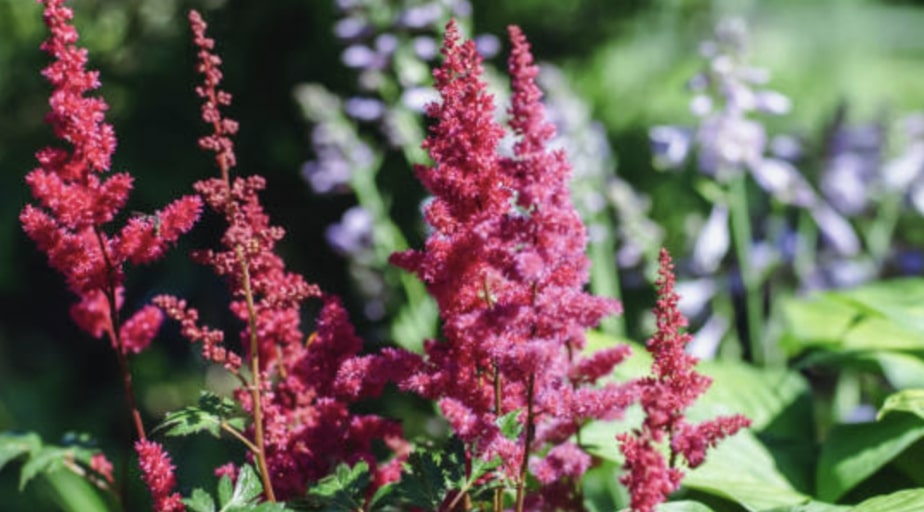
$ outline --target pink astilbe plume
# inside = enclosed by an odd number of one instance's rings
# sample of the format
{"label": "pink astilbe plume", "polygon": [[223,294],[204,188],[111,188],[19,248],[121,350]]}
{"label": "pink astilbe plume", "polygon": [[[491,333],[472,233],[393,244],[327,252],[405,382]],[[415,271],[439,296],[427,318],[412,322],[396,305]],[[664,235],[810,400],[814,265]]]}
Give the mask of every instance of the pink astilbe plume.
{"label": "pink astilbe plume", "polygon": [[[632,385],[590,386],[628,355],[627,347],[612,348],[582,360],[579,356],[585,342],[585,330],[598,324],[604,316],[621,311],[617,301],[591,296],[582,290],[588,279],[585,230],[570,198],[567,183],[571,171],[563,153],[545,149],[555,130],[546,120],[539,90],[534,81],[537,71],[523,33],[516,27],[509,28],[513,47],[509,63],[513,92],[510,109],[510,125],[517,140],[512,158],[499,156],[497,145],[504,131],[493,119],[493,98],[486,92],[480,59],[471,41],[461,42],[456,24],[450,21],[445,34],[443,66],[433,73],[442,102],[430,105],[428,112],[436,120],[424,145],[436,165],[416,172],[434,198],[425,212],[433,231],[423,250],[394,254],[392,262],[419,275],[439,305],[445,340],[426,343],[426,366],[402,385],[437,400],[458,437],[475,445],[478,456],[501,456],[506,474],[522,482],[525,478],[524,454],[547,454],[531,461],[533,473],[544,483],[581,476],[590,464],[590,457],[569,440],[588,419],[617,417],[635,398]],[[517,410],[526,427],[521,438],[512,442],[501,436],[496,426],[497,416]],[[566,484],[542,499],[542,503],[562,503],[562,497],[551,495],[574,487]]]}
{"label": "pink astilbe plume", "polygon": [[134,180],[129,173],[108,173],[116,142],[113,128],[103,120],[107,106],[102,98],[85,96],[89,92],[100,87],[98,72],[86,70],[87,50],[75,46],[79,36],[70,22],[74,14],[60,0],[47,0],[44,4],[44,19],[52,34],[41,46],[55,60],[42,71],[53,87],[47,119],[57,137],[68,144],[70,148],[48,147],[35,154],[40,165],[26,176],[26,181],[38,203],[25,206],[20,217],[25,231],[48,256],[50,265],[63,274],[71,291],[79,297],[71,312],[76,324],[96,338],[108,334],[114,348],[123,352],[138,352],[149,344],[160,323],[160,318],[144,307],[120,327],[119,313],[123,291],[125,263],[149,263],[161,257],[179,236],[190,229],[199,216],[202,201],[192,196],[182,197],[155,214],[132,218],[114,234],[109,226],[125,205]]}
{"label": "pink astilbe plume", "polygon": [[[242,357],[222,346],[223,333],[199,324],[198,312],[183,300],[166,295],[154,299],[167,315],[181,324],[181,334],[192,342],[202,342],[203,356],[241,377],[242,358],[250,363],[250,381],[235,392],[235,397],[254,420],[247,433],[256,449],[250,452],[262,476],[268,500],[285,499],[305,494],[307,484],[328,474],[340,462],[367,461],[374,472],[376,486],[396,479],[408,450],[398,424],[375,415],[354,415],[348,407],[357,400],[378,396],[387,381],[400,379],[415,356],[397,351],[386,351],[380,355],[359,357],[362,345],[338,299],[322,294],[319,288],[288,269],[275,250],[285,231],[272,224],[257,195],[266,186],[263,176],[231,177],[236,161],[231,137],[237,130],[237,123],[223,115],[219,107],[231,105],[231,95],[219,89],[221,59],[213,53],[214,41],[206,36],[206,23],[194,10],[189,16],[204,82],[195,92],[203,99],[202,118],[214,132],[198,141],[201,148],[215,153],[221,177],[196,182],[193,187],[212,211],[224,218],[227,226],[218,249],[195,251],[194,258],[227,279],[232,296],[230,309],[244,325],[240,335]],[[321,298],[324,303],[315,333],[307,338],[301,328],[301,305],[308,299]],[[372,449],[373,440],[382,440],[397,455],[386,464],[378,465]]]}
{"label": "pink astilbe plume", "polygon": [[[620,447],[626,458],[625,466],[626,472],[620,481],[628,487],[631,497],[631,507],[634,512],[650,512],[680,486],[683,473],[679,466],[678,456],[682,457],[688,467],[695,468],[705,460],[705,451],[723,439],[750,425],[750,420],[741,415],[725,416],[694,425],[687,422],[684,413],[711,384],[711,378],[695,372],[697,359],[684,351],[692,337],[682,330],[687,326],[687,321],[677,309],[679,298],[674,289],[675,279],[671,258],[666,249],[661,249],[657,304],[654,310],[657,322],[657,332],[645,345],[653,357],[652,375],[641,379],[639,383],[641,405],[645,414],[645,419],[641,428],[618,436]],[[666,459],[658,447],[667,441],[671,455]]]}
{"label": "pink astilbe plume", "polygon": [[182,512],[186,510],[178,493],[174,491],[176,484],[174,472],[175,468],[171,462],[170,458],[161,445],[155,442],[144,440],[135,442],[135,449],[138,456],[142,479],[147,485],[152,495],[153,507],[153,512]]}

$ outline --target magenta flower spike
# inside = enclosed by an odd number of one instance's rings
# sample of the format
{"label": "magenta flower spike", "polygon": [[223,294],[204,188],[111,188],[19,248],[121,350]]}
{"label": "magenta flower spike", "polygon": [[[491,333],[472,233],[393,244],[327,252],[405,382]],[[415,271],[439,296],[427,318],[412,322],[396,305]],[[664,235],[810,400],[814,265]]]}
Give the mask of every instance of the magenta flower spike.
{"label": "magenta flower spike", "polygon": [[[680,486],[683,474],[679,464],[681,456],[689,468],[695,468],[704,462],[706,450],[714,446],[722,439],[750,425],[750,420],[741,415],[723,416],[695,425],[689,423],[684,416],[685,412],[709,387],[712,379],[695,371],[696,358],[684,352],[692,337],[684,331],[688,322],[678,310],[679,295],[674,291],[675,279],[671,258],[666,249],[661,249],[657,304],[654,310],[658,331],[646,342],[646,347],[653,357],[652,375],[642,378],[639,383],[641,405],[646,417],[641,428],[618,436],[621,449],[626,458],[624,467],[627,473],[620,480],[630,491],[632,511],[637,512],[651,512]],[[669,444],[669,459],[665,458],[658,446]]]}
{"label": "magenta flower spike", "polygon": [[[443,341],[427,341],[425,364],[402,385],[437,401],[455,433],[473,448],[472,456],[503,459],[503,472],[518,484],[518,509],[568,504],[574,498],[572,485],[544,485],[541,495],[525,497],[522,487],[529,470],[545,484],[580,477],[592,463],[589,456],[570,440],[589,419],[617,417],[634,399],[633,385],[613,384],[590,387],[629,354],[627,347],[617,347],[580,359],[586,329],[596,326],[604,316],[621,311],[618,301],[592,296],[582,290],[588,279],[585,230],[572,203],[567,186],[571,171],[563,152],[545,149],[555,130],[545,118],[541,92],[533,82],[538,72],[522,32],[516,27],[509,28],[513,47],[509,63],[513,94],[509,110],[515,142],[513,158],[500,156],[497,146],[504,131],[493,118],[493,101],[482,78],[481,60],[472,41],[461,42],[456,23],[449,22],[442,51],[445,62],[433,73],[441,101],[430,105],[427,113],[436,120],[424,145],[435,165],[416,169],[418,176],[434,197],[424,213],[433,230],[423,250],[394,254],[391,262],[419,275],[437,301],[443,323]],[[518,440],[504,439],[496,425],[497,417],[516,411],[525,429]]]}
{"label": "magenta flower spike", "polygon": [[110,224],[124,207],[133,184],[133,177],[127,172],[109,173],[111,158],[117,144],[113,127],[105,122],[106,103],[102,98],[86,96],[89,92],[100,87],[99,72],[86,70],[87,50],[76,46],[79,34],[71,24],[73,13],[61,0],[47,0],[44,4],[44,20],[52,34],[41,46],[54,60],[42,73],[54,87],[49,102],[51,110],[46,117],[56,136],[70,147],[48,147],[37,152],[38,167],[25,176],[36,202],[25,207],[19,217],[25,231],[47,255],[51,266],[63,274],[69,287],[80,298],[70,311],[77,325],[96,338],[108,335],[113,348],[123,353],[141,351],[149,344],[162,320],[154,308],[144,307],[122,325],[119,319],[123,292],[125,263],[142,264],[158,260],[180,235],[188,231],[199,217],[202,202],[195,196],[182,197],[153,215],[133,216],[117,233],[112,234]]}

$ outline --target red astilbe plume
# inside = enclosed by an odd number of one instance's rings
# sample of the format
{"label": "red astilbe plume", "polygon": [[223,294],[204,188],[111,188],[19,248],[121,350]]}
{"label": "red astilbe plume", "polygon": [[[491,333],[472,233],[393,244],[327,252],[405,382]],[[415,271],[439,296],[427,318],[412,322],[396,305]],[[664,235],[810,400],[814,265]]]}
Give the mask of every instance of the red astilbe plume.
{"label": "red astilbe plume", "polygon": [[144,440],[135,442],[135,449],[138,456],[143,479],[152,494],[153,508],[154,512],[182,512],[186,510],[181,500],[181,496],[174,491],[176,484],[174,472],[175,468],[171,462],[170,458],[161,445],[155,442]]}
{"label": "red astilbe plume", "polygon": [[[581,476],[590,464],[590,457],[567,440],[589,419],[615,417],[634,400],[632,385],[587,386],[606,374],[628,354],[627,347],[616,347],[583,360],[576,359],[584,344],[584,331],[621,308],[616,301],[592,296],[582,290],[588,279],[585,230],[570,200],[567,184],[571,171],[563,153],[545,150],[555,131],[545,119],[540,92],[534,81],[537,71],[524,36],[518,28],[510,27],[513,50],[509,64],[513,90],[510,125],[517,139],[512,158],[501,158],[496,148],[504,130],[494,122],[492,98],[485,90],[480,60],[471,41],[460,43],[457,26],[452,21],[447,27],[443,50],[444,64],[433,74],[443,102],[429,106],[429,114],[437,119],[425,144],[436,165],[418,170],[418,176],[434,197],[425,214],[434,230],[422,251],[409,251],[392,256],[392,262],[417,274],[426,284],[439,305],[443,326],[444,342],[428,341],[426,366],[403,385],[440,402],[442,410],[460,439],[475,444],[478,456],[501,455],[508,475],[524,483],[528,453],[546,453],[532,461],[533,473],[544,483]],[[518,410],[525,427],[522,439],[512,442],[500,436],[495,423],[497,416]],[[562,502],[561,493],[574,488],[565,484],[547,496],[535,498],[529,508]]]}
{"label": "red astilbe plume", "polygon": [[[272,225],[257,195],[266,185],[263,176],[230,177],[236,162],[231,136],[237,131],[237,123],[223,116],[219,107],[231,105],[231,95],[219,89],[221,59],[213,53],[214,41],[205,35],[206,24],[197,12],[191,11],[189,18],[205,83],[195,91],[204,101],[201,118],[212,127],[214,133],[199,140],[200,148],[214,152],[222,177],[199,181],[193,185],[210,209],[225,219],[227,227],[221,239],[221,249],[195,251],[194,258],[227,279],[232,296],[230,309],[245,325],[241,332],[242,350],[250,366],[249,382],[239,370],[243,358],[222,347],[223,333],[198,324],[198,312],[176,297],[158,296],[154,302],[181,325],[181,334],[191,341],[202,343],[204,358],[223,365],[246,384],[234,393],[244,410],[251,414],[254,421],[246,434],[250,437],[251,454],[263,479],[267,500],[286,499],[304,494],[307,484],[326,475],[340,462],[367,461],[375,473],[375,486],[396,479],[408,450],[398,424],[376,416],[351,414],[348,407],[355,401],[379,395],[387,380],[400,378],[398,372],[414,361],[414,356],[398,351],[386,351],[382,355],[358,357],[363,343],[356,336],[344,310],[336,298],[323,295],[316,285],[308,283],[303,276],[290,271],[275,250],[285,231]],[[315,332],[306,343],[299,313],[303,302],[313,298],[322,298],[324,303]],[[377,467],[371,444],[379,438],[398,455],[388,463]]]}
{"label": "red astilbe plume", "polygon": [[[696,372],[694,366],[698,360],[684,351],[692,337],[684,331],[687,321],[678,310],[678,296],[674,289],[675,279],[671,258],[666,249],[661,249],[657,304],[654,310],[657,322],[657,332],[645,345],[653,357],[652,375],[641,379],[639,383],[641,405],[645,414],[645,419],[641,428],[618,436],[620,447],[626,458],[625,467],[627,473],[619,480],[630,489],[632,511],[650,512],[680,485],[683,473],[678,464],[678,456],[682,456],[688,467],[695,468],[704,461],[706,449],[714,446],[722,439],[750,425],[750,420],[741,415],[723,416],[695,425],[688,423],[684,415],[686,410],[711,384],[710,378]],[[669,442],[670,454],[667,460],[657,447],[665,441]]]}
{"label": "red astilbe plume", "polygon": [[95,337],[109,336],[112,347],[121,352],[139,352],[149,344],[160,323],[160,315],[144,307],[121,326],[119,319],[123,290],[125,263],[149,263],[161,257],[172,243],[192,227],[200,213],[201,201],[195,196],[182,197],[155,214],[131,218],[117,234],[109,234],[107,227],[125,206],[134,179],[127,173],[108,173],[116,142],[113,128],[103,120],[107,106],[102,98],[85,96],[88,92],[100,87],[98,71],[86,71],[87,51],[76,46],[79,34],[70,23],[74,13],[60,0],[47,0],[44,4],[44,20],[52,35],[41,46],[55,60],[42,71],[54,88],[49,102],[51,109],[46,118],[57,137],[69,144],[70,148],[48,147],[35,154],[40,165],[26,176],[26,180],[38,204],[25,206],[20,216],[25,231],[48,256],[50,265],[63,274],[71,291],[80,298],[70,311],[77,325]]}

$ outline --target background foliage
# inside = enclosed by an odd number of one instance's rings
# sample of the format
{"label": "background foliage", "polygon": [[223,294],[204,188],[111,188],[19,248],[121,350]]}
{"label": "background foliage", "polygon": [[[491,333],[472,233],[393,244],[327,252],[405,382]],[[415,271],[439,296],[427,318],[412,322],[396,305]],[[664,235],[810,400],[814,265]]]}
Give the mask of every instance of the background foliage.
{"label": "background foliage", "polygon": [[[724,13],[746,16],[752,28],[751,57],[772,72],[774,86],[793,100],[792,113],[769,121],[769,131],[787,131],[815,141],[842,105],[853,123],[892,121],[901,113],[924,108],[924,36],[924,7],[918,2],[840,0],[722,1],[693,0],[581,1],[528,0],[501,3],[482,0],[473,2],[474,30],[501,36],[507,24],[518,23],[532,42],[535,56],[560,66],[604,126],[618,161],[618,174],[653,199],[652,217],[665,228],[667,246],[676,254],[684,253],[688,219],[708,215],[708,203],[692,192],[689,178],[654,171],[648,140],[648,128],[659,123],[692,123],[684,83],[701,66],[694,47]],[[353,203],[348,196],[315,197],[298,173],[302,163],[313,157],[307,126],[292,95],[296,85],[314,81],[345,95],[356,89],[353,74],[340,63],[341,44],[330,34],[337,15],[330,1],[282,0],[272,2],[75,0],[76,24],[91,55],[91,66],[102,70],[103,89],[119,140],[113,168],[130,170],[138,178],[129,208],[143,212],[183,192],[209,168],[208,159],[195,146],[200,131],[192,51],[184,16],[191,6],[204,11],[225,58],[226,87],[236,96],[230,115],[241,122],[237,153],[241,170],[264,173],[269,184],[264,203],[275,221],[289,232],[281,249],[290,267],[361,309],[360,300],[350,288],[345,262],[324,242],[324,229]],[[0,0],[0,241],[0,430],[35,430],[51,443],[70,430],[94,433],[105,448],[117,447],[128,437],[111,351],[100,342],[89,340],[67,321],[68,296],[59,278],[23,234],[17,218],[28,192],[21,179],[34,165],[33,151],[51,141],[51,131],[42,123],[49,89],[39,74],[47,59],[37,48],[45,35],[38,4],[25,0]],[[784,351],[792,359],[811,355],[814,373],[878,367],[894,388],[921,386],[924,377],[899,349],[885,353],[880,345],[865,346],[862,332],[846,340],[843,333],[805,332],[830,323],[832,307],[852,322],[857,312],[844,310],[845,301],[826,296],[806,308],[797,303],[785,309],[792,327]],[[192,402],[209,376],[185,343],[166,332],[156,348],[135,364],[142,407],[153,418]],[[186,249],[207,244],[210,228],[201,225],[169,259],[136,277],[128,303],[140,303],[165,290],[191,298],[209,320],[224,318],[225,286],[186,260]],[[180,480],[202,480],[230,444],[200,438],[175,441]],[[16,493],[16,472],[0,472],[0,490],[5,510],[55,510],[55,495],[69,484],[35,480],[44,492]],[[650,334],[636,313],[651,306],[651,288],[625,286],[630,337],[641,341]],[[423,406],[397,397],[374,407],[425,415]],[[854,486],[837,482],[815,490],[820,498],[836,500]],[[822,454],[819,464],[877,464],[868,460],[844,461],[844,453]],[[183,442],[207,446],[205,457],[183,460]],[[919,432],[904,445],[891,447],[894,457],[924,436]],[[410,435],[423,433],[430,427],[406,420]],[[910,225],[907,238],[921,240],[921,226]],[[792,403],[808,399],[793,383]],[[848,356],[837,349],[839,343],[854,344]],[[376,338],[376,325],[369,321],[366,338]],[[830,436],[857,436],[841,428]],[[811,494],[808,484],[792,491]],[[908,335],[919,341],[920,328]]]}

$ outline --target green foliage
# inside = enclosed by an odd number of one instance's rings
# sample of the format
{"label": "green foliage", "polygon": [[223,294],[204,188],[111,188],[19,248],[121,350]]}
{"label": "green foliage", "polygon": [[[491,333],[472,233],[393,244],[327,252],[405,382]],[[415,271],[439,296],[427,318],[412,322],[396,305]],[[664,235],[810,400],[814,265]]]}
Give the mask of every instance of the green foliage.
{"label": "green foliage", "polygon": [[68,433],[62,439],[61,445],[45,445],[37,434],[30,432],[24,433],[0,432],[0,469],[13,460],[23,458],[23,463],[20,474],[19,487],[22,491],[36,476],[52,473],[64,468],[66,464],[81,464],[85,467],[89,467],[90,458],[99,451],[91,447],[91,439],[88,435]]}
{"label": "green foliage", "polygon": [[175,412],[168,413],[164,421],[157,427],[155,431],[163,430],[166,436],[185,436],[205,431],[216,437],[220,437],[220,432],[223,425],[239,431],[245,427],[246,418],[242,415],[234,401],[226,397],[221,397],[206,391],[201,391],[197,407],[191,406]]}
{"label": "green foliage", "polygon": [[285,512],[293,510],[280,503],[261,502],[260,497],[263,491],[263,487],[257,474],[250,465],[243,465],[233,486],[230,478],[226,475],[219,480],[217,491],[218,503],[219,508],[216,509],[215,500],[206,491],[196,488],[189,498],[183,499],[183,503],[193,512]]}
{"label": "green foliage", "polygon": [[364,494],[371,480],[369,468],[367,462],[362,461],[351,467],[346,464],[341,464],[336,467],[333,474],[329,475],[310,487],[304,502],[304,510],[324,512],[347,512],[362,510],[365,501]]}

